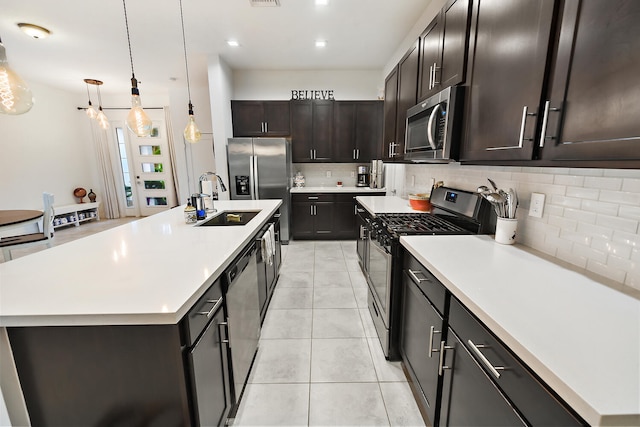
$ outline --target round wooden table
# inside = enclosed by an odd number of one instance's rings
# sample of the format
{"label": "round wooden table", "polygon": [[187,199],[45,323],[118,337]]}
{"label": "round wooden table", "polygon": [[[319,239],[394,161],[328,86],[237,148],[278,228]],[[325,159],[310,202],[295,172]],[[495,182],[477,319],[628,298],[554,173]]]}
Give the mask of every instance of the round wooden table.
{"label": "round wooden table", "polygon": [[0,210],[0,236],[18,235],[20,234],[38,232],[38,222],[43,216],[43,212],[36,210]]}

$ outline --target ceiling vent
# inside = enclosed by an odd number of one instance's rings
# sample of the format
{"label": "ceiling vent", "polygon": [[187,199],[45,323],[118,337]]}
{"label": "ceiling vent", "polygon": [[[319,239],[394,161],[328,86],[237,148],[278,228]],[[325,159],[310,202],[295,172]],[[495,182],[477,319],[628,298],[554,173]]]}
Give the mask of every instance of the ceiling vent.
{"label": "ceiling vent", "polygon": [[252,7],[279,7],[280,5],[280,0],[249,0]]}

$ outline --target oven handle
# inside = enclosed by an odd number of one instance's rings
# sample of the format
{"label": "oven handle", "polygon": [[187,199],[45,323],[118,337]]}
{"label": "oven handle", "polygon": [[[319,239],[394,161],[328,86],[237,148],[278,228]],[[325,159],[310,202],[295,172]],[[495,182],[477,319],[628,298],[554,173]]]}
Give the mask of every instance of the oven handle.
{"label": "oven handle", "polygon": [[437,104],[432,111],[428,121],[427,134],[428,140],[433,150],[436,150],[436,147],[433,135],[434,132],[433,127],[433,123],[438,110],[441,108],[441,104]]}

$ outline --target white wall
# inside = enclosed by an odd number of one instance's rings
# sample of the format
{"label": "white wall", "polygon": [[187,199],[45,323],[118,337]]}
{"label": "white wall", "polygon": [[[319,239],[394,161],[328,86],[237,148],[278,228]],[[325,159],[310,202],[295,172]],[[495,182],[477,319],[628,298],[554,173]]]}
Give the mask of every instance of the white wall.
{"label": "white wall", "polygon": [[86,105],[86,95],[82,97],[35,83],[29,83],[35,98],[35,104],[30,112],[17,116],[0,115],[0,209],[42,209],[42,195],[43,191],[52,192],[55,196],[55,203],[59,205],[77,203],[72,191],[77,187],[92,188],[97,194],[101,193],[97,172],[97,165],[93,149],[93,141],[88,120],[83,111],[79,111],[76,107]]}
{"label": "white wall", "polygon": [[269,70],[236,70],[233,74],[233,100],[291,100],[291,90],[333,90],[335,100],[374,100],[383,94],[384,82],[380,75],[380,70],[375,69],[371,70],[288,70],[281,71]]}
{"label": "white wall", "polygon": [[214,171],[222,178],[226,185],[228,192],[218,192],[219,199],[227,201],[230,197],[229,193],[230,185],[228,181],[228,173],[226,147],[226,141],[233,136],[230,102],[232,98],[233,84],[233,79],[232,72],[228,65],[220,57],[214,57],[209,59],[209,83],[214,145],[216,167]]}

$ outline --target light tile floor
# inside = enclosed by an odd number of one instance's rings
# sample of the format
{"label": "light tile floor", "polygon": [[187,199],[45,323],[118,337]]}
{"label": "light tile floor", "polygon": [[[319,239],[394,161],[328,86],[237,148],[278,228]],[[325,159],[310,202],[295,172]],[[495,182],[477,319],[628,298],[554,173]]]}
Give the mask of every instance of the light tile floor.
{"label": "light tile floor", "polygon": [[263,325],[258,353],[233,425],[238,426],[274,425],[289,426],[365,425],[370,426],[424,426],[423,421],[399,362],[389,362],[385,359],[367,308],[367,284],[358,264],[355,241],[292,241],[289,245],[283,246],[283,263],[279,279]]}

